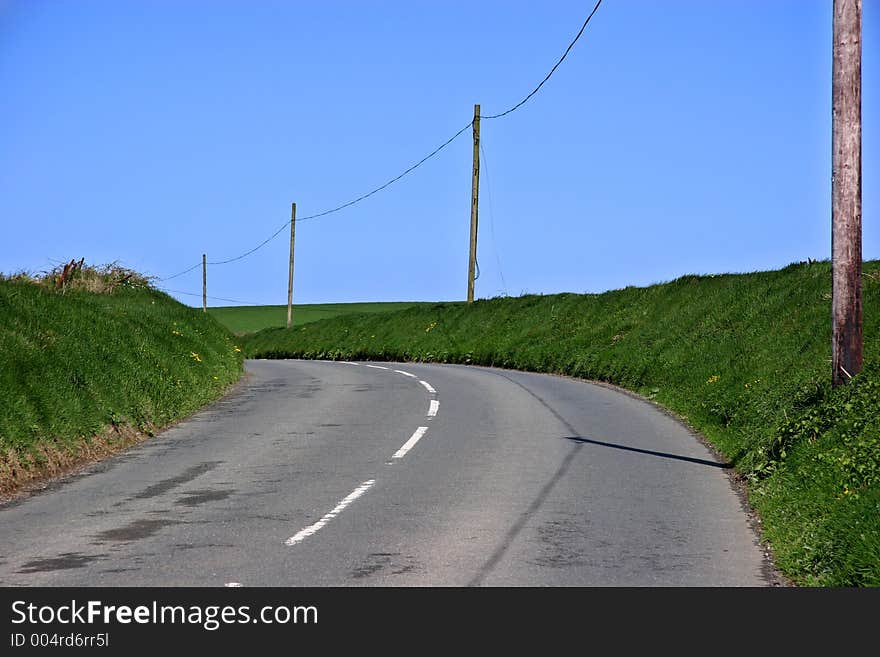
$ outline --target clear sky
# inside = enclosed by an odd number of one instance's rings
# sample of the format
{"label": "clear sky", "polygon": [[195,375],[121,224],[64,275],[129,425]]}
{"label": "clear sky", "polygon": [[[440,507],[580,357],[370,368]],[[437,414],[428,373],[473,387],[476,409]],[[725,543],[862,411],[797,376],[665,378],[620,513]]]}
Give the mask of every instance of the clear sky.
{"label": "clear sky", "polygon": [[[386,182],[432,151],[472,120],[474,102],[489,116],[519,102],[547,74],[579,29],[595,1],[331,0],[0,0],[0,272],[41,271],[75,257],[97,265],[114,261],[156,276],[169,276],[201,261],[230,259],[262,242],[285,223],[293,200],[301,217],[338,206]],[[527,293],[592,292],[669,280],[684,274],[755,271],[830,256],[831,0],[604,0],[586,31],[551,79],[528,103],[502,119],[484,121],[477,297]],[[462,299],[466,296],[472,144],[470,130],[404,179],[351,208],[297,225],[295,299],[296,303]],[[880,1],[865,0],[863,11],[863,248],[865,259],[880,258],[878,177]],[[208,269],[208,295],[257,303],[287,303],[287,230],[247,259]],[[201,295],[201,270],[159,285]],[[174,293],[185,303],[200,305],[201,298]]]}

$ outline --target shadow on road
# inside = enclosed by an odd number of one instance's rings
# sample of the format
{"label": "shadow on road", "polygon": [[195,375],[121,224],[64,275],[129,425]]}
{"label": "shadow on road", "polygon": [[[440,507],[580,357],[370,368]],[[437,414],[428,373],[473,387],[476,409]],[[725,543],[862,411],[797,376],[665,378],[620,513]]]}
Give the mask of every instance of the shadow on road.
{"label": "shadow on road", "polygon": [[597,445],[617,449],[666,458],[726,469],[733,468],[732,464],[726,463],[722,463],[701,459],[637,448],[606,442],[575,436],[567,436],[564,438],[576,443]]}

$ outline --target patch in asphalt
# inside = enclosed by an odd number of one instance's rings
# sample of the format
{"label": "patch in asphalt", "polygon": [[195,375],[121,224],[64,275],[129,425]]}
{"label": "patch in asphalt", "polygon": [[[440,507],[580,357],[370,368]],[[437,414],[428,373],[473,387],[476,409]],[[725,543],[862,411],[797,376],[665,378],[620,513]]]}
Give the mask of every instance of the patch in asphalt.
{"label": "patch in asphalt", "polygon": [[414,557],[410,556],[401,556],[400,553],[370,553],[361,565],[356,568],[351,572],[351,576],[358,579],[369,577],[380,571],[392,568],[391,575],[397,575],[418,570],[418,564]]}
{"label": "patch in asphalt", "polygon": [[586,565],[587,561],[584,546],[580,544],[584,535],[587,531],[586,527],[569,518],[562,518],[545,522],[537,528],[537,535],[540,542],[540,553],[531,563],[544,567],[557,568],[578,567]]}
{"label": "patch in asphalt", "polygon": [[142,519],[134,521],[123,527],[108,530],[98,533],[95,538],[99,544],[107,541],[114,542],[129,542],[143,539],[152,536],[164,527],[175,524],[180,524],[175,520],[159,520]]}
{"label": "patch in asphalt", "polygon": [[214,469],[223,462],[220,461],[209,461],[189,468],[179,475],[159,482],[150,486],[129,499],[148,499],[156,497],[193,480],[203,474]]}
{"label": "patch in asphalt", "polygon": [[227,498],[236,491],[232,489],[219,489],[217,490],[198,490],[184,493],[183,497],[178,498],[175,502],[176,505],[181,506],[193,507],[210,502],[223,500]]}
{"label": "patch in asphalt", "polygon": [[18,572],[22,574],[53,571],[82,568],[95,561],[101,559],[106,558],[107,555],[90,555],[74,552],[72,553],[63,553],[55,557],[47,558],[39,558],[25,563]]}

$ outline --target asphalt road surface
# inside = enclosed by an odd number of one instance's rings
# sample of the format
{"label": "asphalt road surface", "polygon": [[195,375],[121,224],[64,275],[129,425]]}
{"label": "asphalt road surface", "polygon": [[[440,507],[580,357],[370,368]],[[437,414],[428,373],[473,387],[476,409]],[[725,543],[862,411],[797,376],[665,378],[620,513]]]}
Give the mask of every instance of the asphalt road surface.
{"label": "asphalt road surface", "polygon": [[140,445],[0,508],[0,586],[766,586],[774,575],[725,468],[685,427],[647,402],[612,389],[562,377],[462,366],[304,361],[248,361],[248,378],[223,400]]}

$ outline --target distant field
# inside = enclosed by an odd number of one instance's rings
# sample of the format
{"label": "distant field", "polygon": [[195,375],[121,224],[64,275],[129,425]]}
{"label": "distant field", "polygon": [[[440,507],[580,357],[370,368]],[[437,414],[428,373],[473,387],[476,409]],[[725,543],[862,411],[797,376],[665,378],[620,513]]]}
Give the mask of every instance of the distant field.
{"label": "distant field", "polygon": [[[238,306],[209,308],[207,312],[232,332],[239,335],[258,331],[266,328],[286,327],[287,319],[287,305],[277,305],[275,306]],[[434,302],[378,302],[368,303],[302,304],[293,306],[293,325],[301,325],[342,315],[362,313],[384,313],[419,306],[431,306]]]}

